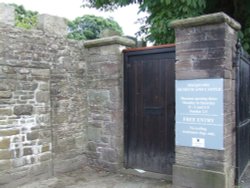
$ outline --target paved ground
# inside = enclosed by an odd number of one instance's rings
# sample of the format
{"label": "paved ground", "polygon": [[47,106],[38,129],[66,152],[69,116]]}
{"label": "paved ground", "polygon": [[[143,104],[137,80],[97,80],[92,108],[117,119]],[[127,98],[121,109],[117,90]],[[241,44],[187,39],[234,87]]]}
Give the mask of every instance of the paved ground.
{"label": "paved ground", "polygon": [[242,178],[242,179],[241,183],[240,188],[250,188],[250,165],[249,165],[246,171],[246,172]]}
{"label": "paved ground", "polygon": [[113,173],[102,171],[98,171],[88,168],[83,169],[79,170],[73,172],[67,173],[61,175],[47,180],[39,181],[26,185],[19,187],[20,188],[171,188],[171,183],[164,180],[160,180],[147,178],[143,178],[136,176],[118,173]]}
{"label": "paved ground", "polygon": [[[171,188],[171,183],[165,180],[161,180],[148,178],[144,178],[136,176],[119,173],[112,173],[104,171],[99,171],[86,167],[86,168],[79,170],[67,173],[62,174],[58,176],[47,180],[39,181],[19,187],[20,188]],[[250,188],[250,166],[249,166],[244,176],[243,176],[241,184],[238,188]]]}

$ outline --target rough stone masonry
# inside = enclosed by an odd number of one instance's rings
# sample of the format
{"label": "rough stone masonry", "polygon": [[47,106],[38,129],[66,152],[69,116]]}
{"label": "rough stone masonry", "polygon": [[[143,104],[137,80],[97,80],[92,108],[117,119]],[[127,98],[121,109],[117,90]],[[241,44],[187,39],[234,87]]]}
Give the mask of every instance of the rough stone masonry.
{"label": "rough stone masonry", "polygon": [[121,50],[127,46],[134,46],[134,41],[116,36],[91,41],[81,42],[69,40],[65,38],[67,28],[66,21],[62,18],[46,15],[39,15],[38,29],[26,30],[14,27],[14,9],[8,5],[0,4],[0,125],[0,187],[16,187],[27,182],[49,177],[56,173],[70,171],[88,165],[114,170],[122,166],[123,146],[123,116],[122,83],[123,71]]}

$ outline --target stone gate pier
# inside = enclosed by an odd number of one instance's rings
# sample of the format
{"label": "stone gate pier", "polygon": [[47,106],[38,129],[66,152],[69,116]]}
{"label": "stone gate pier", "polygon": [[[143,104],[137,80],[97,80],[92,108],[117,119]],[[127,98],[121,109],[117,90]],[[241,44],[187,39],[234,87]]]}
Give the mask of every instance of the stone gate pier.
{"label": "stone gate pier", "polygon": [[176,161],[173,167],[173,185],[177,188],[230,188],[234,187],[235,175],[235,164],[236,150],[235,137],[236,133],[235,106],[235,69],[233,65],[235,58],[236,52],[237,32],[240,28],[240,24],[222,12],[193,18],[174,21],[170,25],[175,28],[176,40],[176,125]]}

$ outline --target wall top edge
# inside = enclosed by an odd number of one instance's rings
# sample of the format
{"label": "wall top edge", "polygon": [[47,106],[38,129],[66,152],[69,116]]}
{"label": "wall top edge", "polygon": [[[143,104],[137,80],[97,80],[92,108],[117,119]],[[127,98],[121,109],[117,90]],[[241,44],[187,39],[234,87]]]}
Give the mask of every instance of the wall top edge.
{"label": "wall top edge", "polygon": [[241,29],[241,27],[240,23],[235,20],[223,12],[219,12],[217,13],[209,14],[196,17],[189,18],[177,20],[175,20],[170,23],[170,27],[175,28],[184,28],[198,26],[211,24],[226,23],[230,26],[237,31]]}
{"label": "wall top edge", "polygon": [[124,37],[118,36],[110,36],[112,37],[108,37],[92,40],[88,40],[84,42],[84,47],[87,48],[103,46],[116,44],[123,45],[129,47],[134,47],[135,45],[135,41],[132,40]]}

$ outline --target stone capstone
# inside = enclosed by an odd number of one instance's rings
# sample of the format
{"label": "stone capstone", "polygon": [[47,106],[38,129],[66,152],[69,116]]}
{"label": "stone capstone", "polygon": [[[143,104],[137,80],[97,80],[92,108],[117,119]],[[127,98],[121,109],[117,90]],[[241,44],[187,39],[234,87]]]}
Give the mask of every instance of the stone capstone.
{"label": "stone capstone", "polygon": [[116,36],[110,36],[112,37],[107,37],[93,40],[89,40],[84,42],[84,46],[87,48],[102,46],[110,45],[114,44],[118,44],[130,47],[134,47],[135,46],[135,42],[132,40],[124,37]]}
{"label": "stone capstone", "polygon": [[193,27],[203,25],[215,24],[224,23],[224,22],[226,23],[236,30],[240,30],[241,29],[241,25],[235,20],[230,17],[223,12],[218,12],[220,13],[209,14],[196,17],[183,19],[177,20],[175,20],[170,23],[170,27],[177,28]]}

